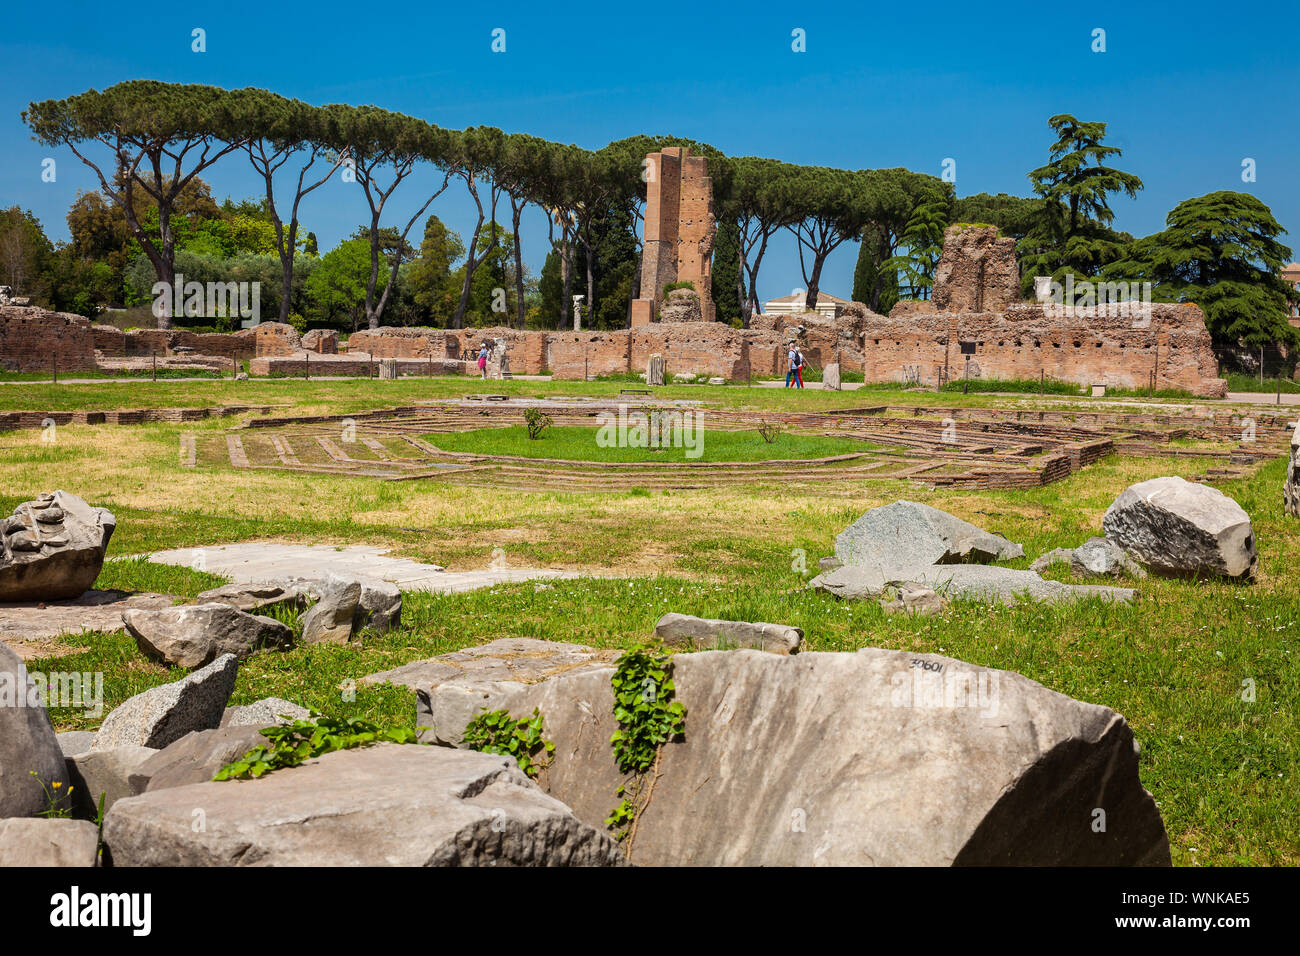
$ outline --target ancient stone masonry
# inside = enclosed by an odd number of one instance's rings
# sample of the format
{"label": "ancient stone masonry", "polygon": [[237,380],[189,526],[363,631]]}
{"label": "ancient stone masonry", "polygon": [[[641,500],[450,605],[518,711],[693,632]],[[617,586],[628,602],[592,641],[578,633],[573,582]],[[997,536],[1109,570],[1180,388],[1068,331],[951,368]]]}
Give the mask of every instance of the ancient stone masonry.
{"label": "ancient stone masonry", "polygon": [[632,303],[632,326],[639,326],[659,321],[659,307],[663,303],[665,284],[690,281],[699,297],[700,319],[710,322],[716,318],[711,292],[711,262],[716,226],[713,214],[712,187],[705,157],[691,155],[689,148],[667,147],[661,151],[647,155],[647,197],[641,279],[641,297]]}
{"label": "ancient stone masonry", "polygon": [[31,307],[7,305],[0,307],[0,369],[22,372],[48,372],[55,368],[60,372],[92,370],[96,368],[93,337],[89,320],[80,316]]}
{"label": "ancient stone masonry", "polygon": [[932,301],[936,311],[969,312],[1002,311],[1019,300],[1020,277],[1015,254],[1015,240],[1011,238],[998,238],[996,227],[984,227],[953,225],[945,231],[943,251],[935,271]]}

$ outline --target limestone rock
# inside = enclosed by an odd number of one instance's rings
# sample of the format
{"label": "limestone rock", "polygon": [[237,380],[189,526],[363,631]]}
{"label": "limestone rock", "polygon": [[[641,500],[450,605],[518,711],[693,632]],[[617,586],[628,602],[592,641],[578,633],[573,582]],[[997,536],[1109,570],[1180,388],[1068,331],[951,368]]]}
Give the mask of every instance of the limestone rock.
{"label": "limestone rock", "polygon": [[0,867],[95,867],[98,861],[98,827],[88,821],[63,818],[14,818],[0,820]]}
{"label": "limestone rock", "polygon": [[1057,563],[1071,563],[1075,552],[1068,548],[1055,548],[1039,556],[1031,564],[1029,570],[1039,575],[1050,566]]}
{"label": "limestone rock", "polygon": [[1131,603],[1139,596],[1134,589],[1098,585],[1068,584],[1044,579],[1033,572],[985,565],[937,565],[917,575],[917,583],[927,586],[948,599],[965,599],[1013,605],[1027,599],[1054,604],[1095,597],[1110,602]]}
{"label": "limestone rock", "polygon": [[885,593],[880,602],[882,608],[887,614],[904,613],[926,616],[941,612],[949,603],[932,589],[909,581],[886,587]]}
{"label": "limestone rock", "polygon": [[59,601],[78,597],[93,585],[101,569],[106,549],[116,524],[114,516],[105,509],[92,507],[79,497],[60,490],[19,505],[11,516],[0,521],[0,602]]}
{"label": "limestone rock", "polygon": [[389,359],[381,359],[378,363],[378,378],[385,380],[395,380],[398,376],[398,369],[396,359],[387,358]]}
{"label": "limestone rock", "polygon": [[131,744],[107,750],[92,750],[67,759],[69,780],[75,788],[72,795],[74,811],[82,819],[95,819],[101,792],[104,796],[105,810],[118,800],[133,795],[130,780],[132,774],[143,764],[160,752],[152,748]]}
{"label": "limestone rock", "polygon": [[[423,728],[420,740],[446,744],[459,744],[462,729],[482,707],[485,697],[483,687],[498,691],[517,687],[565,672],[603,667],[617,657],[617,651],[599,651],[582,645],[525,638],[506,638],[362,677],[361,684],[390,683],[415,689],[417,698],[417,727]],[[441,689],[436,710],[432,704],[434,689]],[[453,728],[444,734],[443,727]]]}
{"label": "limestone rock", "polygon": [[708,379],[708,385],[725,385],[727,380],[721,377],[715,376]]}
{"label": "limestone rock", "polygon": [[1300,420],[1298,420],[1290,441],[1290,452],[1287,476],[1284,482],[1283,495],[1284,514],[1293,517],[1300,517]]}
{"label": "limestone rock", "polygon": [[[43,702],[21,659],[6,644],[0,643],[0,818],[33,816],[47,809],[48,803],[45,790],[55,782],[67,783],[65,760]],[[59,803],[66,806],[66,798]],[[31,775],[34,770],[39,778]]]}
{"label": "limestone rock", "polygon": [[153,751],[149,758],[137,765],[129,775],[130,795],[136,795],[150,791],[210,781],[221,768],[255,748],[269,743],[256,727],[241,726],[191,732],[160,751]]}
{"label": "limestone rock", "polygon": [[360,582],[331,576],[322,587],[319,600],[307,612],[303,619],[302,644],[326,643],[345,644],[351,638],[354,616],[360,602],[362,589]]}
{"label": "limestone rock", "polygon": [[646,384],[652,386],[660,386],[664,385],[665,377],[665,360],[662,354],[656,353],[650,355],[647,363]]}
{"label": "limestone rock", "polygon": [[1070,564],[1072,573],[1079,576],[1090,574],[1097,575],[1119,576],[1124,573],[1140,579],[1147,577],[1146,572],[1114,543],[1103,537],[1093,537],[1071,553]]}
{"label": "limestone rock", "polygon": [[844,566],[840,558],[833,556],[825,556],[819,559],[819,569],[824,572],[831,571]]}
{"label": "limestone rock", "polygon": [[823,388],[833,390],[839,390],[841,387],[841,380],[840,367],[839,363],[830,363],[824,367],[822,374],[822,382]]}
{"label": "limestone rock", "polygon": [[655,627],[655,636],[670,646],[681,646],[696,650],[743,647],[783,654],[799,653],[803,640],[802,628],[785,625],[701,618],[677,613],[667,613],[660,618]]}
{"label": "limestone rock", "polygon": [[262,648],[285,650],[293,644],[293,633],[289,627],[271,618],[248,614],[226,603],[210,603],[153,610],[128,610],[121,615],[126,628],[143,654],[173,665],[188,668],[201,666],[224,654],[233,654],[241,661]]}
{"label": "limestone rock", "polygon": [[818,575],[809,582],[809,588],[824,591],[839,599],[848,600],[857,600],[880,597],[889,582],[879,568],[850,565],[842,565]]}
{"label": "limestone rock", "polygon": [[156,687],[130,698],[107,715],[96,736],[96,749],[109,749],[127,744],[135,744],[162,749],[192,731],[216,728],[219,724],[236,679],[238,663],[234,654],[226,654],[181,680]]}
{"label": "limestone rock", "polygon": [[70,731],[57,733],[56,738],[60,748],[65,758],[84,753],[92,749],[96,734],[92,731]]}
{"label": "limestone rock", "polygon": [[[641,813],[628,858],[643,865],[1169,865],[1169,847],[1159,811],[1139,780],[1136,742],[1123,717],[1109,709],[1067,698],[1015,673],[977,667],[950,658],[869,648],[855,653],[810,652],[784,657],[750,650],[700,652],[674,657],[676,696],[686,707],[685,737],[662,748],[653,799]],[[485,705],[522,717],[537,707],[545,716],[545,735],[556,743],[555,759],[545,773],[545,788],[592,826],[601,826],[624,779],[614,766],[609,739],[615,729],[610,666],[576,672],[490,695]],[[1106,812],[1106,831],[1092,829],[1098,808]]]}
{"label": "limestone rock", "polygon": [[1102,520],[1106,536],[1131,556],[1157,573],[1179,576],[1206,574],[1232,578],[1254,578],[1257,561],[1256,543],[1249,515],[1232,499],[1216,489],[1174,477],[1159,477],[1130,486],[1113,502]]}
{"label": "limestone rock", "polygon": [[358,579],[361,589],[360,599],[354,615],[353,630],[358,631],[368,626],[382,633],[400,626],[402,602],[401,592],[397,586],[389,582],[376,578],[362,577]]}
{"label": "limestone rock", "polygon": [[261,608],[285,601],[299,600],[302,596],[297,587],[284,582],[248,582],[231,584],[203,592],[197,596],[196,601],[201,604],[220,603],[228,604],[244,612],[252,612]]}
{"label": "limestone rock", "polygon": [[[559,801],[543,793],[509,757],[420,745],[383,744],[330,753],[297,767],[277,771],[255,780],[213,782],[156,790],[117,803],[104,821],[105,852],[115,866],[319,866],[620,865],[626,862],[616,843],[597,825],[584,824]],[[192,825],[194,807],[204,808],[205,830],[195,834]]]}
{"label": "limestone rock", "polygon": [[935,564],[961,562],[984,562],[1022,557],[1024,552],[1020,546],[931,506],[908,501],[900,501],[867,511],[836,537],[835,554],[844,564],[880,568],[885,578],[910,579],[909,571]]}
{"label": "limestone rock", "polygon": [[220,726],[224,728],[250,726],[258,728],[291,723],[295,720],[306,720],[312,715],[309,709],[281,698],[269,697],[248,705],[229,707],[225,710]]}

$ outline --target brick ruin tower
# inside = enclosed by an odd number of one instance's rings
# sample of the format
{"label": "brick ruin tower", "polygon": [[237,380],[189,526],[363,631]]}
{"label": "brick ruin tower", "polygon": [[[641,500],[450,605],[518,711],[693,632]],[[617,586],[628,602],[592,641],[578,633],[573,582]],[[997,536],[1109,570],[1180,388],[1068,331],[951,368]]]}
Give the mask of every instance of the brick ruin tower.
{"label": "brick ruin tower", "polygon": [[632,302],[632,323],[634,327],[658,321],[658,310],[664,299],[664,286],[673,282],[690,281],[698,295],[702,320],[712,322],[717,318],[711,295],[711,263],[716,227],[713,211],[712,188],[705,157],[691,155],[689,148],[667,147],[648,155],[646,169],[653,174],[648,178],[640,291],[642,297]]}

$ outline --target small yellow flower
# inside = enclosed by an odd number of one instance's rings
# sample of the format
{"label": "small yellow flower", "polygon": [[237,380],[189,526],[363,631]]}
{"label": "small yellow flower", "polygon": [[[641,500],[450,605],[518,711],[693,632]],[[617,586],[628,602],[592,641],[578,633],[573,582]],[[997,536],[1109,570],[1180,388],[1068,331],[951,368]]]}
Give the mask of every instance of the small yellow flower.
{"label": "small yellow flower", "polygon": [[58,789],[62,787],[62,783],[55,780],[52,784],[53,789]]}

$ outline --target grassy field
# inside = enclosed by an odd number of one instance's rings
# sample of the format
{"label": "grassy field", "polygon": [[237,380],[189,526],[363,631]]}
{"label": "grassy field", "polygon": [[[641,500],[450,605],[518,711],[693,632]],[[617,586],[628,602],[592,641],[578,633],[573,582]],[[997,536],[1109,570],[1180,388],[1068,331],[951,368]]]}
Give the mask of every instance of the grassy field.
{"label": "grassy field", "polygon": [[746,462],[795,459],[814,459],[864,451],[877,446],[864,442],[840,438],[779,433],[769,443],[756,431],[731,431],[692,426],[664,436],[669,442],[659,441],[660,447],[622,447],[601,442],[600,429],[575,426],[550,426],[536,439],[530,439],[526,427],[518,426],[478,429],[466,432],[431,434],[423,436],[444,451],[549,459],[613,462],[652,462],[667,463],[686,460],[705,462]]}
{"label": "grassy field", "polygon": [[[973,663],[1018,671],[1061,693],[1114,708],[1127,716],[1142,747],[1141,774],[1163,812],[1177,865],[1300,864],[1300,668],[1295,645],[1300,618],[1300,522],[1283,518],[1279,498],[1286,463],[1279,458],[1249,478],[1219,485],[1252,515],[1260,549],[1260,576],[1254,585],[1151,579],[1138,584],[1143,599],[1132,608],[1089,602],[1063,607],[958,602],[934,619],[887,618],[873,602],[843,603],[804,587],[839,530],[869,508],[901,498],[927,502],[1024,544],[1028,561],[1052,547],[1077,545],[1100,530],[1102,513],[1124,486],[1155,475],[1189,473],[1186,460],[1112,457],[1043,489],[973,492],[866,480],[633,493],[525,492],[211,466],[180,468],[176,451],[181,433],[230,428],[229,420],[149,426],[60,426],[53,443],[34,430],[0,433],[0,506],[7,508],[57,486],[113,509],[119,524],[109,553],[120,557],[166,547],[258,540],[376,544],[456,570],[485,568],[499,547],[510,565],[582,570],[593,577],[450,596],[406,595],[403,629],[347,647],[319,646],[256,656],[242,665],[233,703],[277,695],[335,714],[359,713],[409,726],[414,720],[413,694],[393,688],[357,688],[354,702],[341,696],[340,685],[381,669],[501,637],[526,636],[621,648],[645,639],[666,610],[802,626],[812,651],[875,646],[947,654]],[[0,397],[8,408],[88,408],[283,402],[299,413],[340,412],[462,394],[475,388],[464,380],[383,382],[179,383],[6,387]],[[31,663],[33,670],[103,670],[108,706],[182,673],[146,661],[122,634],[61,637],[71,655]],[[875,391],[868,397],[846,392],[680,387],[665,390],[669,395],[765,408],[850,407],[861,404],[1021,404],[1034,398]],[[161,591],[187,598],[221,581],[210,575],[127,560],[107,563],[98,586]],[[491,392],[534,395],[579,394],[617,396],[618,383],[493,382]],[[55,711],[61,730],[97,723],[77,712]],[[1254,702],[1241,699],[1246,680],[1255,682]]]}

